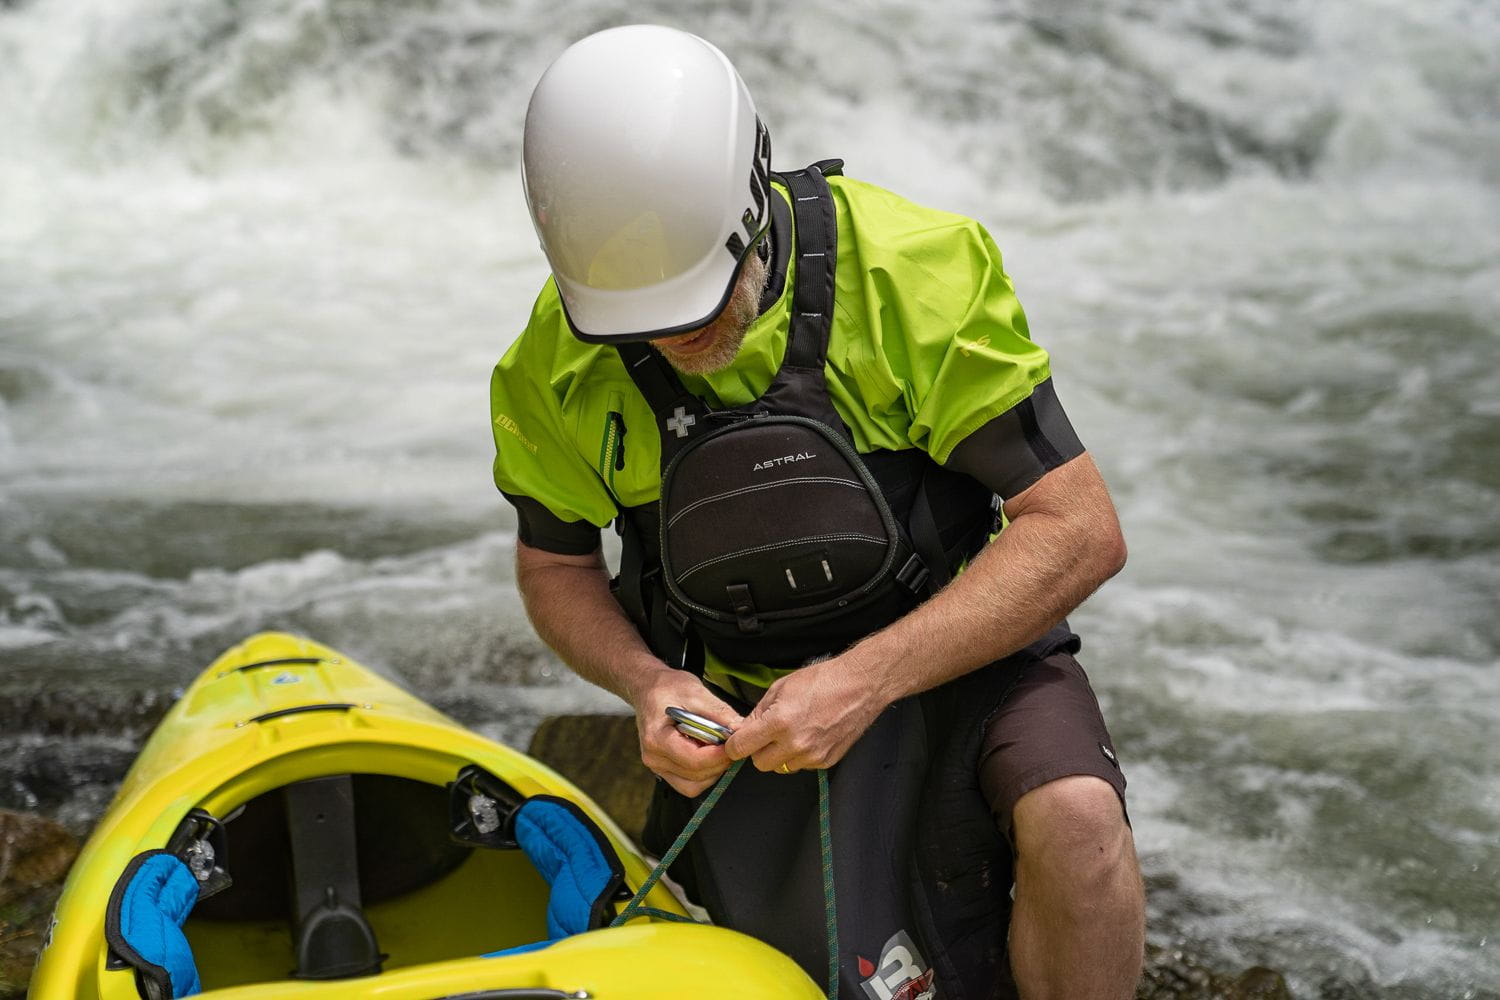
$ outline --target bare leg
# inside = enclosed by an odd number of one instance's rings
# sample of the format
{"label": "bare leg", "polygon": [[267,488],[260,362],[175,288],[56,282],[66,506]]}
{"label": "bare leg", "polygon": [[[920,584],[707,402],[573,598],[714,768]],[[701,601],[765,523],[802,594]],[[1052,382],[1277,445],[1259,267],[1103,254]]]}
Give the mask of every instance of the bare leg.
{"label": "bare leg", "polygon": [[1013,810],[1013,830],[1016,846],[1016,892],[1009,944],[1013,972],[1024,1000],[1128,1000],[1134,996],[1142,968],[1144,940],[1144,894],[1132,836],[1113,788],[1098,778],[1081,775],[1051,781],[1023,795]]}

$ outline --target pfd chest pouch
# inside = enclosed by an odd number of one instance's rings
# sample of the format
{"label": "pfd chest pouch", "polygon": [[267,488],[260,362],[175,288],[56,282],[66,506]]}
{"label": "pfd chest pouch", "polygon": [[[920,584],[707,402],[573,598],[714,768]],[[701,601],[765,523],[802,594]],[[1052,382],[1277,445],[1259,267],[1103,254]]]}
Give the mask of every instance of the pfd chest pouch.
{"label": "pfd chest pouch", "polygon": [[840,432],[808,416],[762,415],[744,417],[700,437],[677,453],[664,475],[659,511],[662,575],[672,605],[681,610],[713,650],[734,659],[798,660],[838,650],[869,632],[870,614],[914,607],[927,575],[866,466]]}

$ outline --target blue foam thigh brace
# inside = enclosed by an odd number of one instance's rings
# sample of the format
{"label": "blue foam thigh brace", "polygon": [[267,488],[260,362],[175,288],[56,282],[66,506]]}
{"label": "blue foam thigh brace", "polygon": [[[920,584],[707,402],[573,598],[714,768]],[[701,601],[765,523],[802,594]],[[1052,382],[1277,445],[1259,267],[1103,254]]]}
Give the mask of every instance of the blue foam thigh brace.
{"label": "blue foam thigh brace", "polygon": [[166,851],[139,856],[132,864],[134,870],[117,894],[109,922],[110,944],[133,966],[159,981],[163,974],[167,977],[172,997],[179,998],[200,993],[201,985],[193,955],[182,926],[199,897],[198,883],[184,862]]}
{"label": "blue foam thigh brace", "polygon": [[605,902],[622,880],[621,867],[596,827],[569,802],[540,795],[527,800],[517,810],[513,821],[516,841],[551,889],[546,915],[548,940],[490,953],[487,957],[519,953],[544,947],[556,941],[583,932],[595,925]]}

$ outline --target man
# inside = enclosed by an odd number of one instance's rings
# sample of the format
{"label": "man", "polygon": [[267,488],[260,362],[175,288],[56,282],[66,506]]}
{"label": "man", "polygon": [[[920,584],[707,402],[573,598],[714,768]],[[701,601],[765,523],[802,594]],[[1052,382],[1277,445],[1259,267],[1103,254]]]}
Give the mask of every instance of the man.
{"label": "man", "polygon": [[[693,802],[737,759],[750,758],[675,871],[719,921],[772,941],[818,976],[822,944],[812,774],[830,768],[842,979],[852,997],[1001,996],[1012,972],[1023,997],[1131,997],[1140,972],[1143,898],[1115,755],[1063,617],[1124,564],[1125,548],[1106,488],[1056,400],[1046,353],[1033,344],[994,245],[979,225],[840,176],[836,160],[771,180],[769,137],[738,74],[718,48],[677,30],[636,25],[597,33],[568,48],[540,79],[528,110],[523,154],[527,200],[553,276],[491,382],[497,485],[518,510],[517,582],[537,631],[575,671],[634,706],[645,764],[663,780],[655,808],[656,840],[671,839]],[[735,731],[723,747],[691,740],[664,713],[676,705]],[[601,554],[599,529],[614,520],[625,534],[620,573],[613,585]],[[991,540],[994,496],[1006,525]]]}

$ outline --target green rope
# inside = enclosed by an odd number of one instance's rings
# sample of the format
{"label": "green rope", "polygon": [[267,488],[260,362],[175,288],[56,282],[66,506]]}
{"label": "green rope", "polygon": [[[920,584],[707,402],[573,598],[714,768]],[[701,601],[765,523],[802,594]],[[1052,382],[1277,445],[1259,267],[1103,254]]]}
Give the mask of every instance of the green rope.
{"label": "green rope", "polygon": [[609,927],[617,927],[636,915],[643,901],[677,857],[722,795],[730,782],[746,762],[742,759],[731,764],[685,826],[677,838],[623,910],[611,923]]}
{"label": "green rope", "polygon": [[839,946],[837,926],[837,915],[832,857],[830,803],[829,784],[826,768],[817,771],[819,798],[819,832],[825,907],[825,918],[828,958],[828,1000],[839,1000]]}
{"label": "green rope", "polygon": [[[746,761],[742,759],[733,763],[708,794],[670,847],[625,907],[608,926],[616,927],[637,916],[647,916],[679,922],[695,922],[691,918],[642,905],[645,898],[656,885],[701,825]],[[828,957],[828,1000],[839,1000],[839,952],[836,904],[832,860],[830,797],[827,771],[820,768],[817,772],[819,801],[819,837],[822,867]]]}

